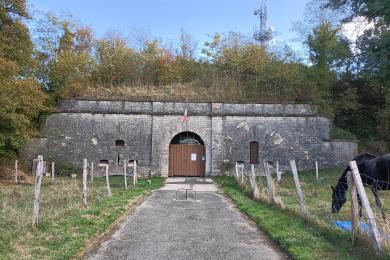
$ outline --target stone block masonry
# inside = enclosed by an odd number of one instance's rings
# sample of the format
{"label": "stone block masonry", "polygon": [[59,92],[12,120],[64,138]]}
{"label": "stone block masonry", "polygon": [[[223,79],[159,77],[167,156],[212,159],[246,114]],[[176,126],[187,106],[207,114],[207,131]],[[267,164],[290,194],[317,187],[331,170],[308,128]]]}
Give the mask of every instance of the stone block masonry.
{"label": "stone block masonry", "polygon": [[[261,165],[265,161],[278,161],[282,170],[288,170],[290,158],[296,160],[298,169],[311,169],[315,167],[314,161],[318,161],[322,167],[326,167],[345,163],[357,154],[357,144],[353,142],[333,141],[329,140],[330,123],[328,119],[317,114],[315,108],[306,105],[211,103],[144,102],[67,100],[61,102],[58,108],[59,112],[49,116],[42,127],[43,138],[33,140],[22,152],[21,160],[31,168],[32,159],[38,154],[43,154],[45,159],[62,161],[77,165],[81,168],[83,158],[97,165],[108,162],[110,166],[110,174],[123,174],[123,163],[134,160],[138,161],[138,171],[140,175],[153,175],[168,176],[169,146],[173,137],[182,132],[192,132],[200,136],[204,143],[206,152],[205,156],[206,163],[205,172],[206,176],[221,174],[226,165],[233,167],[237,160],[250,164],[250,142],[259,142],[259,163],[256,167],[262,171]],[[186,108],[190,118],[188,122],[182,122],[182,116]],[[128,174],[132,174],[130,168]]]}

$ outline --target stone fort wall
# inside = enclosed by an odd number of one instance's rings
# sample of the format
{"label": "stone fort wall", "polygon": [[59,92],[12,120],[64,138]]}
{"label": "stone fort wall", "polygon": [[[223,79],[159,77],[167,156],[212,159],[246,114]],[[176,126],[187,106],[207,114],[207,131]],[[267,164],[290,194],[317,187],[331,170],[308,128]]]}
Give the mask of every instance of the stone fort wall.
{"label": "stone fort wall", "polygon": [[[112,174],[121,174],[124,160],[138,160],[140,174],[168,176],[169,144],[176,134],[186,131],[194,132],[203,139],[206,149],[206,176],[221,174],[221,168],[232,167],[237,160],[249,164],[249,143],[256,140],[259,144],[259,168],[262,172],[262,163],[267,160],[279,162],[282,170],[288,170],[290,159],[295,159],[300,169],[313,169],[315,159],[324,167],[345,163],[357,153],[357,144],[353,142],[333,141],[329,140],[330,123],[327,118],[317,115],[315,108],[306,105],[211,103],[145,102],[105,101],[67,100],[59,104],[57,113],[50,115],[42,127],[42,138],[33,140],[22,152],[22,158],[27,165],[31,166],[32,159],[41,154],[49,160],[60,160],[81,166],[82,160],[87,159],[98,164],[100,160],[109,160]],[[189,123],[183,123],[181,118],[186,108],[190,117]],[[115,140],[124,140],[124,146],[115,146]]]}

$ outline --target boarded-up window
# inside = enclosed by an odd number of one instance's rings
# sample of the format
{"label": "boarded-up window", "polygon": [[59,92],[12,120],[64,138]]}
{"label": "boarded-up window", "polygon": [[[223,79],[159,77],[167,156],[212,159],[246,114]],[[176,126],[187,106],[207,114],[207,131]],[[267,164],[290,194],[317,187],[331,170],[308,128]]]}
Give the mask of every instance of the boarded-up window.
{"label": "boarded-up window", "polygon": [[258,164],[258,159],[259,147],[259,143],[257,142],[251,142],[250,145],[250,164]]}

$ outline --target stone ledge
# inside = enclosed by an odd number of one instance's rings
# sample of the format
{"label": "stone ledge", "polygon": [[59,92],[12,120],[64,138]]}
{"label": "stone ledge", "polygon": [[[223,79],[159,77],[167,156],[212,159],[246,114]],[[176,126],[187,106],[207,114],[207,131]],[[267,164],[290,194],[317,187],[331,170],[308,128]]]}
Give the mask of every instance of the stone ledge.
{"label": "stone ledge", "polygon": [[65,100],[60,102],[59,107],[59,112],[66,113],[81,113],[104,114],[137,114],[170,115],[182,115],[186,108],[189,115],[220,116],[264,116],[297,117],[295,116],[308,117],[312,117],[317,116],[316,108],[306,104],[247,104],[225,103],[196,103],[174,102],[141,102],[119,101],[102,101],[80,100]]}

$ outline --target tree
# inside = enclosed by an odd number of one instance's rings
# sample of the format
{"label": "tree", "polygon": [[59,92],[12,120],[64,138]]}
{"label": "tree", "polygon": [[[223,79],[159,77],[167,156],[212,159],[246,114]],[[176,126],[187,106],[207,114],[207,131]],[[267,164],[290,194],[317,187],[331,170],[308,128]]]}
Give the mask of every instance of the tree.
{"label": "tree", "polygon": [[[340,24],[341,20],[346,16],[345,12],[335,9],[331,8],[327,6],[328,0],[309,0],[306,5],[303,16],[303,20],[293,22],[293,26],[292,30],[296,32],[298,37],[295,40],[301,43],[307,42],[307,36],[312,34],[314,29],[320,27],[325,20],[333,28],[337,28]],[[308,47],[304,45],[303,47]]]}
{"label": "tree", "polygon": [[323,21],[318,27],[314,28],[312,33],[308,35],[306,44],[309,46],[309,57],[312,64],[312,77],[317,87],[318,95],[316,103],[319,103],[321,109],[324,114],[332,118],[333,114],[334,106],[331,93],[331,89],[336,81],[336,72],[340,72],[341,69],[350,56],[350,53],[348,41],[338,36],[339,28],[334,28],[328,21]]}
{"label": "tree", "polygon": [[30,39],[28,28],[24,25],[23,21],[29,18],[26,7],[25,0],[0,0],[0,52],[5,59],[15,61],[18,65],[19,69],[21,73],[28,73],[32,58],[33,45]]}
{"label": "tree", "polygon": [[59,39],[59,44],[58,51],[59,53],[72,51],[71,50],[74,48],[74,41],[75,33],[72,32],[70,28],[70,23],[66,21],[64,21],[62,25],[63,34],[62,35]]}
{"label": "tree", "polygon": [[388,121],[390,117],[390,48],[390,1],[386,0],[328,0],[328,6],[337,10],[343,10],[347,9],[351,10],[343,22],[352,22],[357,19],[363,19],[374,24],[361,35],[360,35],[357,41],[357,48],[359,51],[355,54],[361,62],[362,67],[354,77],[365,82],[365,86],[370,89],[370,93],[380,93],[375,100],[371,101],[370,107],[373,103],[377,105],[375,110],[370,109],[371,114],[365,114],[371,117],[375,116],[375,120],[372,120],[369,126],[372,129],[377,129],[377,137],[387,142],[388,147],[390,147],[390,141],[388,137],[389,126]]}
{"label": "tree", "polygon": [[96,54],[97,69],[94,76],[100,84],[112,87],[127,84],[131,86],[138,80],[139,70],[137,63],[139,58],[137,53],[127,45],[125,38],[119,34],[115,33],[112,33],[103,39],[97,41],[96,46]]}
{"label": "tree", "polygon": [[41,111],[45,110],[45,102],[47,98],[40,86],[32,76],[34,70],[32,52],[32,43],[30,39],[28,30],[22,20],[29,18],[26,8],[26,4],[24,0],[0,0],[0,15],[1,19],[0,28],[0,156],[5,156],[16,152],[34,133],[34,123]]}
{"label": "tree", "polygon": [[309,48],[309,56],[310,60],[314,66],[330,70],[332,68],[336,70],[341,67],[346,60],[351,55],[348,44],[348,40],[337,35],[339,34],[340,28],[334,27],[327,21],[323,20],[318,27],[314,28],[312,34],[309,34],[307,40],[307,44]]}
{"label": "tree", "polygon": [[193,60],[195,55],[195,52],[197,47],[197,43],[191,35],[187,33],[182,29],[180,33],[180,53],[179,55],[188,60]]}

